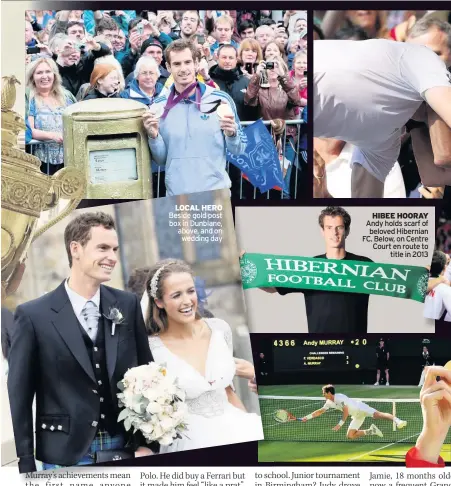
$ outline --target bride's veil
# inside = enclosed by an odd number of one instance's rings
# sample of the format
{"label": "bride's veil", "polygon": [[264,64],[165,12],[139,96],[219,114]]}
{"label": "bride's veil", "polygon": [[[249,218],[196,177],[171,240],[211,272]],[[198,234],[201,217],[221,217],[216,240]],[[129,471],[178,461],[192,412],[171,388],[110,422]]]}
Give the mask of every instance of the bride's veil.
{"label": "bride's veil", "polygon": [[144,323],[149,315],[148,309],[149,311],[149,303],[150,305],[148,294],[146,291],[143,294],[142,298],[140,303],[144,321]]}

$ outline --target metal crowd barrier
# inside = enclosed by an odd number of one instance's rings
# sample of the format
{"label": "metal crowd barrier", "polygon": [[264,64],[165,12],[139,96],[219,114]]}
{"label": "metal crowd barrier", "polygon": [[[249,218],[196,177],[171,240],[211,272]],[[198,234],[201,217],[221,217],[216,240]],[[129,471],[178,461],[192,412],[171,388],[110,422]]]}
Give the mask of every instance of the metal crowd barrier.
{"label": "metal crowd barrier", "polygon": [[[291,161],[291,170],[295,170],[294,181],[294,194],[290,195],[291,199],[296,199],[298,195],[298,180],[299,170],[296,170],[296,166],[301,168],[300,171],[305,170],[306,159],[302,156],[300,149],[300,140],[306,128],[306,123],[302,120],[286,120],[284,130],[280,134],[282,142],[282,153],[285,157],[287,143],[286,138],[286,126],[296,126],[296,147],[293,147],[295,160]],[[239,169],[235,168],[235,178],[232,174],[232,197],[243,199],[249,198],[254,200],[258,198],[270,199],[272,193],[274,196],[274,191],[267,191],[266,193],[262,193],[256,188],[252,186],[252,193],[245,189],[245,185],[252,185],[243,176],[244,174],[240,171],[238,181],[236,176]],[[165,197],[164,173],[164,169],[158,166],[152,174],[153,193],[155,198]],[[30,154],[34,155],[36,146],[44,144],[52,144],[63,145],[53,141],[43,141],[33,140],[26,145]],[[231,163],[227,162],[226,170],[230,174],[234,170]],[[240,122],[243,127],[251,125],[254,121]],[[280,199],[287,198],[282,188],[280,192]],[[270,125],[270,120],[262,121],[266,126]],[[270,132],[273,136],[273,129],[271,126]],[[235,186],[239,183],[239,189]]]}
{"label": "metal crowd barrier", "polygon": [[[26,152],[32,154],[30,155],[35,155],[36,149],[38,146],[43,145],[58,145],[62,147],[63,145],[64,144],[58,142],[52,141],[41,141],[33,139],[30,142],[25,144],[26,150]],[[46,163],[48,161],[40,159],[42,163]],[[48,170],[50,168],[50,164],[47,164],[47,168]],[[48,175],[50,175],[48,171],[47,169],[47,174]]]}

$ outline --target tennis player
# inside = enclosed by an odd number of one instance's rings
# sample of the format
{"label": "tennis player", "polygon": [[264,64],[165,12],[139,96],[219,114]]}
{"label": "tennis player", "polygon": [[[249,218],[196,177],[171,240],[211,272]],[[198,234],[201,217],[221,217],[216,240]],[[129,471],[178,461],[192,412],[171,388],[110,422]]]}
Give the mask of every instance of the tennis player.
{"label": "tennis player", "polygon": [[366,417],[371,417],[374,419],[383,419],[395,422],[397,428],[400,429],[406,426],[407,422],[396,417],[391,414],[380,412],[365,403],[350,398],[343,394],[335,393],[335,387],[332,385],[327,385],[322,388],[322,393],[327,402],[323,407],[304,417],[296,419],[303,422],[318,417],[330,409],[336,409],[343,412],[342,418],[336,426],[332,430],[336,431],[340,430],[350,414],[352,419],[347,432],[347,438],[352,440],[369,435],[376,435],[383,438],[383,435],[379,428],[373,423],[367,430],[359,430],[363,424]]}

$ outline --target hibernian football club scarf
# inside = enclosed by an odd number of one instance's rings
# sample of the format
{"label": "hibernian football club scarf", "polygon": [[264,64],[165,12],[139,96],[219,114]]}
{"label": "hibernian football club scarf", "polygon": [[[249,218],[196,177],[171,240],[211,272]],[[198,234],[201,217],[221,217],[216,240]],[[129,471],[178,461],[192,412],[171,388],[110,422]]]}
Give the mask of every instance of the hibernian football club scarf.
{"label": "hibernian football club scarf", "polygon": [[360,261],[313,258],[249,253],[245,253],[241,261],[241,276],[244,289],[259,287],[280,287],[380,295],[409,299],[424,302],[427,289],[428,277],[428,270],[422,267]]}

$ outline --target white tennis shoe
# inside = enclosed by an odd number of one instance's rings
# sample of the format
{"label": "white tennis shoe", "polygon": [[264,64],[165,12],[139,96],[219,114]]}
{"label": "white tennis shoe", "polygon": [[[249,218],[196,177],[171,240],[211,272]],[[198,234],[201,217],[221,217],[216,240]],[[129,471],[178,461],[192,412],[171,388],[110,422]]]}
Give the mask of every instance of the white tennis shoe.
{"label": "white tennis shoe", "polygon": [[376,435],[382,438],[383,437],[383,433],[380,430],[375,424],[371,424],[370,429],[371,430],[373,431],[374,435]]}
{"label": "white tennis shoe", "polygon": [[407,421],[403,420],[399,420],[396,424],[397,429],[401,429],[405,427],[407,425]]}

